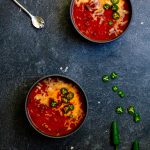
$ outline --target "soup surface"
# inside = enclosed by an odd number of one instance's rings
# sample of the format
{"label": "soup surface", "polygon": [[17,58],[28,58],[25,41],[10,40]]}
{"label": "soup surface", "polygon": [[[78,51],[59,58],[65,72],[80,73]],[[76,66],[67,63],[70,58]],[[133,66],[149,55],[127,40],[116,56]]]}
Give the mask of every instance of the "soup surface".
{"label": "soup surface", "polygon": [[86,114],[86,112],[85,105],[86,107],[85,97],[83,93],[79,87],[74,83],[68,79],[61,77],[54,77],[50,78],[47,78],[42,80],[36,85],[34,87],[30,92],[27,99],[27,115],[28,115],[31,122],[36,129],[45,134],[51,136],[57,136],[55,137],[63,136],[69,134],[74,131],[80,126],[84,119]]}
{"label": "soup surface", "polygon": [[90,40],[99,41],[103,41],[112,40],[122,34],[127,27],[131,18],[131,8],[130,4],[128,0],[74,0],[73,3],[72,8],[72,18],[75,26],[80,33]]}

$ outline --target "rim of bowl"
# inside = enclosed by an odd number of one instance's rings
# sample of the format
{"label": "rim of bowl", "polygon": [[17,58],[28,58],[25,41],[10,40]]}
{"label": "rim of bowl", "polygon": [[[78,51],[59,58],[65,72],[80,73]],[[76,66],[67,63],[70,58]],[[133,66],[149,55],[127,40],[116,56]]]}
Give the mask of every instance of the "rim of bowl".
{"label": "rim of bowl", "polygon": [[130,25],[133,17],[131,16],[133,16],[133,12],[131,0],[127,0],[130,6],[130,10],[131,14],[130,12],[130,18],[128,24],[128,26],[126,28],[120,35],[113,39],[109,40],[103,40],[99,41],[97,40],[93,40],[89,38],[79,31],[79,30],[76,25],[74,21],[73,17],[72,13],[73,15],[73,9],[74,1],[76,0],[71,0],[70,9],[70,15],[71,21],[73,25],[76,30],[82,37],[91,42],[96,43],[102,44],[107,43],[114,41],[118,39],[126,33],[129,28]]}
{"label": "rim of bowl", "polygon": [[[47,75],[42,77],[35,82],[33,84],[29,90],[27,96],[26,95],[25,106],[25,113],[28,120],[30,124],[36,131],[42,135],[43,135],[50,138],[59,139],[64,138],[70,136],[78,131],[83,125],[87,118],[88,114],[88,102],[87,97],[82,87],[75,81],[69,77],[67,76],[55,74],[51,74],[53,75]],[[31,118],[30,117],[30,116],[27,109],[28,97],[30,93],[37,84],[41,81],[47,78],[48,78],[52,77],[50,78],[54,77],[58,77],[63,78],[69,80],[73,83],[77,85],[79,89],[83,94],[85,103],[85,116],[82,122],[81,123],[75,130],[68,134],[61,136],[54,136],[48,135],[37,129],[33,123]]]}

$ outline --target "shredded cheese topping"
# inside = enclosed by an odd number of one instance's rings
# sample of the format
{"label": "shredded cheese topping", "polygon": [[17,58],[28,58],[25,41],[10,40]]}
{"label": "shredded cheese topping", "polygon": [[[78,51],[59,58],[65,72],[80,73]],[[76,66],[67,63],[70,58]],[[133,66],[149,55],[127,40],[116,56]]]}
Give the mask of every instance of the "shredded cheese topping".
{"label": "shredded cheese topping", "polygon": [[[71,124],[75,124],[74,125],[78,124],[81,119],[83,119],[84,112],[82,108],[81,107],[82,103],[80,99],[79,91],[78,91],[77,87],[74,86],[70,83],[66,83],[60,80],[59,80],[56,82],[50,79],[48,79],[43,82],[46,84],[46,89],[45,87],[44,92],[41,87],[43,85],[39,84],[38,83],[37,87],[39,90],[39,91],[35,91],[38,93],[40,92],[40,94],[35,94],[37,95],[33,98],[36,100],[40,101],[40,104],[43,104],[49,107],[50,99],[54,99],[56,102],[60,102],[61,100],[61,96],[58,96],[58,93],[60,93],[60,89],[62,88],[66,88],[70,91],[74,93],[74,98],[70,100],[70,103],[74,105],[74,110],[72,111],[70,111],[66,114],[63,113],[62,110],[64,106],[66,106],[65,102],[64,104],[63,102],[60,107],[56,107],[52,108],[54,110],[58,112],[62,116],[68,116],[72,114],[73,116],[73,118],[66,119],[66,121],[64,125],[67,129],[68,130],[72,129],[71,128]],[[49,117],[50,114],[45,114],[46,117]]]}

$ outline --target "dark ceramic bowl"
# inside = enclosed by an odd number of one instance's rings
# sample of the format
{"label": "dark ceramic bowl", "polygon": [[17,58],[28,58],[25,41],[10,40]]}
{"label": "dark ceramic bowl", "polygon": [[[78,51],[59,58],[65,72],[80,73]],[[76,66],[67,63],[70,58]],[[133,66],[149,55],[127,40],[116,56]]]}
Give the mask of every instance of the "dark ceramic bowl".
{"label": "dark ceramic bowl", "polygon": [[73,25],[77,32],[83,37],[89,41],[96,43],[106,43],[111,42],[116,40],[122,36],[124,35],[128,28],[131,22],[132,18],[132,4],[130,0],[127,0],[129,4],[130,17],[129,20],[128,25],[124,31],[121,33],[123,34],[121,34],[115,38],[111,40],[93,40],[90,38],[89,38],[82,33],[80,31],[77,27],[74,21],[73,16],[73,8],[75,0],[73,0],[71,1],[70,10],[70,17]]}
{"label": "dark ceramic bowl", "polygon": [[[65,76],[59,75],[49,75],[47,76],[43,76],[45,77],[41,78],[33,84],[33,85],[30,89],[27,95],[25,105],[25,110],[27,118],[32,127],[39,133],[47,137],[54,138],[62,138],[67,137],[78,131],[82,126],[86,119],[88,112],[88,105],[87,98],[84,91],[83,90],[80,85],[73,80]],[[28,97],[30,93],[31,91],[32,93],[33,88],[41,81],[45,79],[47,79],[48,78],[56,78],[61,79],[73,84],[73,85],[77,86],[78,89],[81,93],[83,97],[83,99],[84,105],[83,103],[85,110],[84,109],[85,113],[85,116],[81,123],[80,124],[76,129],[75,127],[75,130],[68,134],[61,136],[52,136],[44,133],[36,128],[32,121],[32,120],[29,114],[28,113],[27,105],[28,101]]]}

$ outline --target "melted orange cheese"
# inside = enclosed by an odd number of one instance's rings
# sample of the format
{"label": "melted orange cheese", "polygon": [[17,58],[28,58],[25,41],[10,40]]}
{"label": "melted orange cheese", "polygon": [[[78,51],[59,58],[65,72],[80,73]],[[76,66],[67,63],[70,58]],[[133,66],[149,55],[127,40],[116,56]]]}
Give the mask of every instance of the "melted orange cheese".
{"label": "melted orange cheese", "polygon": [[70,103],[74,105],[74,110],[72,111],[70,111],[66,114],[65,115],[62,111],[62,108],[67,104],[63,103],[62,103],[60,107],[51,108],[54,110],[59,112],[61,116],[68,116],[72,114],[73,116],[73,118],[70,118],[68,121],[67,119],[65,125],[68,129],[66,130],[70,130],[71,128],[70,126],[73,122],[73,124],[77,124],[79,120],[80,120],[84,117],[82,115],[84,114],[83,109],[81,107],[82,103],[80,99],[80,95],[78,93],[78,89],[70,83],[66,83],[63,81],[59,80],[56,82],[51,81],[53,80],[48,79],[43,82],[46,84],[46,88],[43,92],[43,90],[41,90],[41,85],[38,84],[37,86],[40,91],[41,91],[40,94],[35,94],[37,95],[33,98],[36,100],[40,101],[40,103],[45,105],[49,107],[49,101],[50,99],[54,99],[56,102],[60,102],[61,100],[61,96],[58,97],[58,93],[60,93],[60,89],[62,88],[66,88],[70,91],[74,93],[74,98],[70,100]]}

